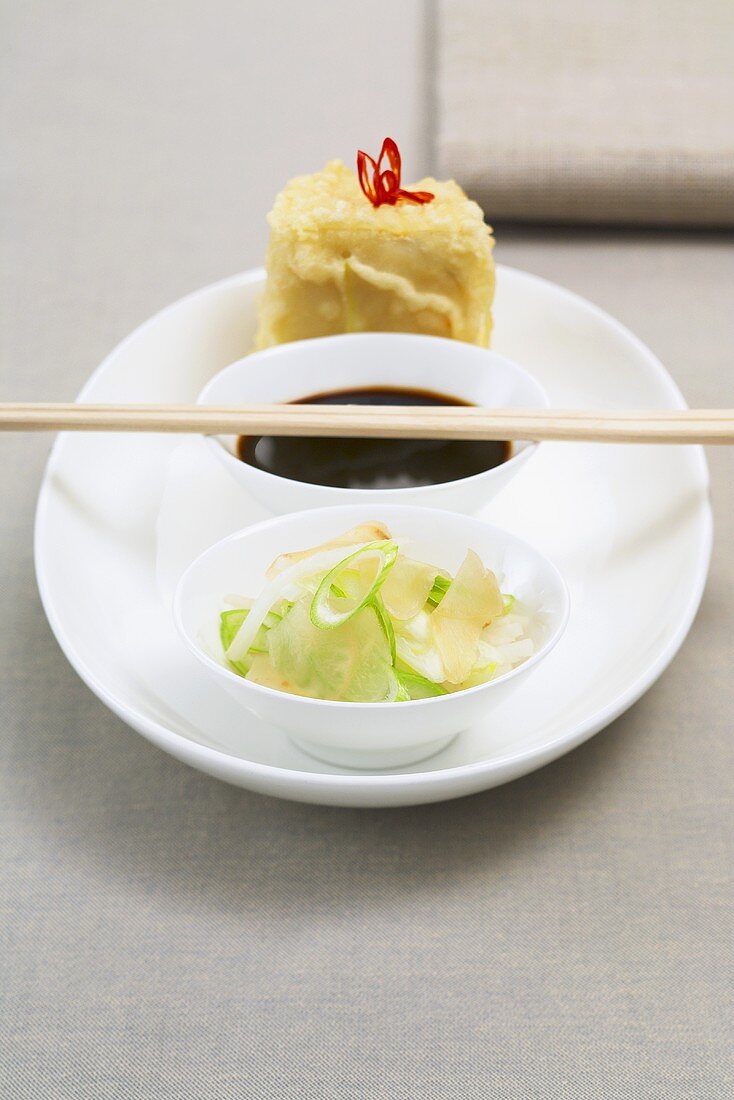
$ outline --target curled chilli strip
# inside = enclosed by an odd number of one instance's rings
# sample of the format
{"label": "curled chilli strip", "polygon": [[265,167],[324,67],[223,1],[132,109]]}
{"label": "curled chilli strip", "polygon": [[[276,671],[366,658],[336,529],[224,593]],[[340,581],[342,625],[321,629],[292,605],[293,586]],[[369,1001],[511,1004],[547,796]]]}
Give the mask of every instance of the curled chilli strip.
{"label": "curled chilli strip", "polygon": [[[424,191],[411,191],[401,188],[401,156],[397,145],[393,139],[385,138],[377,161],[360,149],[357,155],[357,168],[360,187],[373,206],[378,207],[383,204],[394,205],[401,199],[425,205],[435,198],[434,194]],[[383,167],[383,161],[387,162],[388,167]]]}

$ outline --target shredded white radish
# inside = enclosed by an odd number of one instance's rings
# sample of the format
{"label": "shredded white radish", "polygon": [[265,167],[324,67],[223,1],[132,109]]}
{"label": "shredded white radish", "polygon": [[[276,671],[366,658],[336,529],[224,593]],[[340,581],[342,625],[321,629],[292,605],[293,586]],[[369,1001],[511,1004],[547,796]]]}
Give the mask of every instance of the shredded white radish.
{"label": "shredded white radish", "polygon": [[504,658],[514,665],[528,658],[533,655],[535,647],[532,639],[524,639],[504,646],[501,651]]}
{"label": "shredded white radish", "polygon": [[437,650],[433,647],[424,647],[410,643],[406,638],[396,635],[396,647],[398,658],[407,666],[434,683],[443,683],[445,679],[445,672],[441,658]]}
{"label": "shredded white radish", "polygon": [[482,637],[491,645],[500,645],[510,643],[522,638],[524,631],[521,625],[517,623],[506,623],[499,619],[492,623],[490,627],[484,631]]}

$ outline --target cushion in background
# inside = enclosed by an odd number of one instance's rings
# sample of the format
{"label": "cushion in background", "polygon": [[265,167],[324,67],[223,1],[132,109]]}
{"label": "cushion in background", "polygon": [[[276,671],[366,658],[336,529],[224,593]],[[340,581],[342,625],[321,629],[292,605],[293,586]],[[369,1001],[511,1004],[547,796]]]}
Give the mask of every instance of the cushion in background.
{"label": "cushion in background", "polygon": [[725,226],[734,225],[734,0],[484,0],[438,0],[436,28],[438,129],[437,157],[440,174],[454,176],[483,205],[489,219]]}

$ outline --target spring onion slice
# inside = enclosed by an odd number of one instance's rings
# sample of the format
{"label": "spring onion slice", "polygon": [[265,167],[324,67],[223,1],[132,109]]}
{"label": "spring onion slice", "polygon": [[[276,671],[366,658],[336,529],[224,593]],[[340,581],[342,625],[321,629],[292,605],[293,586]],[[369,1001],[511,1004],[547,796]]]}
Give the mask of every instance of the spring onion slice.
{"label": "spring onion slice", "polygon": [[392,677],[394,684],[394,691],[391,698],[387,701],[401,702],[410,701],[412,697],[408,687],[404,680],[403,676],[395,670],[392,670]]}
{"label": "spring onion slice", "polygon": [[428,596],[428,602],[435,606],[439,604],[445,595],[451,583],[451,578],[439,574],[435,578],[432,588]]}
{"label": "spring onion slice", "polygon": [[226,652],[240,627],[249,613],[249,609],[242,608],[222,612],[220,616],[220,637],[223,648]]}
{"label": "spring onion slice", "polygon": [[[247,608],[241,608],[221,612],[220,618],[220,636],[223,648],[226,652],[242,624],[251,611]],[[271,610],[266,616],[248,652],[253,653],[267,653],[266,635],[268,630],[281,621],[282,615]]]}
{"label": "spring onion slice", "polygon": [[393,702],[408,701],[409,697],[406,690],[401,683],[396,673],[394,668],[390,667],[388,671],[389,688],[384,700],[384,702]]}
{"label": "spring onion slice", "polygon": [[397,656],[395,630],[389,615],[381,598],[378,592],[372,603],[374,609],[381,627],[389,644],[392,665],[395,666]]}
{"label": "spring onion slice", "polygon": [[[362,608],[373,603],[390,570],[394,566],[398,553],[398,543],[382,541],[366,545],[344,557],[323,577],[311,602],[310,617],[313,624],[321,629],[330,629],[345,623]],[[341,588],[340,579],[345,571],[351,572],[357,564],[362,568],[369,565],[374,561],[374,572],[361,586],[362,590],[347,598],[335,597],[333,590],[334,585]]]}
{"label": "spring onion slice", "polygon": [[449,694],[444,687],[413,671],[404,668],[395,670],[401,686],[406,693],[408,699],[415,699],[437,697]]}
{"label": "spring onion slice", "polygon": [[[220,638],[225,652],[234,636],[249,612],[248,608],[241,608],[222,612],[220,616]],[[230,666],[241,676],[246,676],[249,670],[249,659],[244,659],[240,661],[229,661]]]}
{"label": "spring onion slice", "polygon": [[269,611],[288,592],[291,587],[307,577],[321,574],[343,559],[346,548],[355,553],[365,546],[361,544],[350,548],[340,547],[331,549],[298,561],[268,581],[226,651],[227,658],[231,661],[241,660],[248,651]]}

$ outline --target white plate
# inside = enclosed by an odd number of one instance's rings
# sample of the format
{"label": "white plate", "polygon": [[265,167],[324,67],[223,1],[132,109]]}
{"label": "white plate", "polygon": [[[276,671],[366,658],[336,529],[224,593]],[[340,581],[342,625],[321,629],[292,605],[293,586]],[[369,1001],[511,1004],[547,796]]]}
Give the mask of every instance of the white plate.
{"label": "white plate", "polygon": [[[162,592],[201,548],[264,514],[211,458],[200,440],[182,446],[175,436],[69,435],[56,441],[41,488],[36,523],[35,556],[39,588],[49,621],[66,656],[85,682],[123,720],[172,755],[208,773],[252,790],[309,802],[358,806],[402,805],[441,800],[492,787],[540,767],[590,737],[635,702],[668,665],[687,634],[699,604],[708,568],[712,536],[707,467],[700,447],[544,444],[530,463],[486,509],[486,517],[534,543],[560,567],[571,589],[572,612],[566,636],[535,675],[532,692],[514,697],[438,755],[413,768],[375,774],[344,772],[316,762],[295,748],[284,734],[245,714],[230,697],[216,689],[177,636]],[[588,302],[544,280],[505,267],[499,271],[494,348],[536,374],[554,406],[611,408],[684,407],[680,393],[657,359],[632,334]],[[256,271],[208,287],[165,309],[129,336],[96,370],[79,397],[85,402],[192,402],[209,376],[249,350],[262,272]],[[165,492],[156,577],[156,523]]]}

